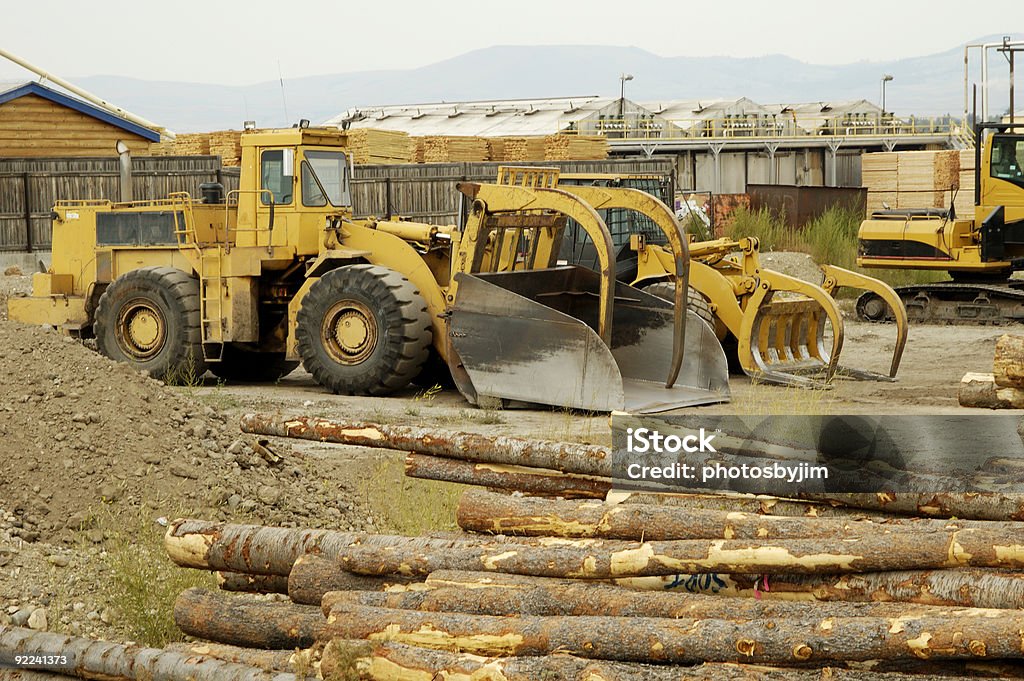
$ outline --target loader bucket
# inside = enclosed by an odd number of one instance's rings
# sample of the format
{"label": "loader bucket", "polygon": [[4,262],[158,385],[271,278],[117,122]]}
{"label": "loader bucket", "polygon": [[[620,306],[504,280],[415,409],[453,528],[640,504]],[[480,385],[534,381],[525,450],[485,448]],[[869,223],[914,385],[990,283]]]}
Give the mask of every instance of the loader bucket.
{"label": "loader bucket", "polygon": [[450,353],[460,365],[452,367],[454,375],[468,377],[457,384],[470,403],[479,404],[482,397],[595,411],[628,410],[639,414],[728,401],[728,366],[724,351],[710,327],[692,312],[687,315],[683,364],[674,386],[665,388],[674,339],[673,312],[671,303],[616,281],[610,346],[597,334],[600,274],[574,265],[535,270],[457,275],[460,290],[449,320]]}

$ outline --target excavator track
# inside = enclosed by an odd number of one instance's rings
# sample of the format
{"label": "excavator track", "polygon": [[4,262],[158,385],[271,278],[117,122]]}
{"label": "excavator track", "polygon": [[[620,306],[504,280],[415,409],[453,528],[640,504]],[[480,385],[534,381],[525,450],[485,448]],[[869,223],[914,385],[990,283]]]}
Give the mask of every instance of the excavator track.
{"label": "excavator track", "polygon": [[[920,322],[971,325],[999,324],[1024,321],[1024,281],[1013,280],[1002,284],[958,282],[947,282],[899,287],[895,289],[905,306],[909,320]],[[867,321],[892,321],[891,313],[876,294],[869,292],[860,296],[856,305],[858,318]]]}

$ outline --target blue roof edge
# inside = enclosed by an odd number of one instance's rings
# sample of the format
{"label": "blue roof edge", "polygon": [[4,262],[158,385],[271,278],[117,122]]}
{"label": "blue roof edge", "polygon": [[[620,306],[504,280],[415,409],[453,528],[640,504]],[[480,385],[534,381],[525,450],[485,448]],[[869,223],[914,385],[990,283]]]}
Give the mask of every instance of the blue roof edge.
{"label": "blue roof edge", "polygon": [[89,103],[61,93],[36,82],[28,82],[23,85],[7,91],[0,93],[0,105],[29,94],[33,94],[115,126],[152,142],[159,142],[161,137],[159,132],[153,130],[126,120]]}

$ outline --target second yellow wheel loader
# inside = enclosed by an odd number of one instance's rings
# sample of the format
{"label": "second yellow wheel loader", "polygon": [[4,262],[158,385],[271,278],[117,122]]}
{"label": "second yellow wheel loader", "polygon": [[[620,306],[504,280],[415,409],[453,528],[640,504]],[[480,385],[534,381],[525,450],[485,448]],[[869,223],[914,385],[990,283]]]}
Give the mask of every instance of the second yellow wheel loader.
{"label": "second yellow wheel loader", "polygon": [[[300,361],[319,383],[337,393],[383,395],[399,390],[425,372],[447,366],[460,392],[473,404],[533,403],[599,411],[626,409],[643,413],[728,400],[728,370],[724,350],[710,327],[685,307],[688,262],[685,237],[677,221],[660,222],[673,252],[668,262],[677,305],[616,280],[612,238],[599,214],[585,199],[558,188],[556,177],[543,171],[511,172],[499,183],[458,185],[469,206],[463,224],[448,228],[405,221],[352,220],[345,135],[337,131],[297,128],[243,132],[240,189],[225,193],[220,185],[204,185],[201,201],[179,193],[165,200],[120,204],[103,201],[60,201],[54,208],[52,269],[34,276],[32,296],[9,300],[10,319],[54,326],[81,337],[95,336],[102,353],[163,378],[209,370],[231,379],[273,379],[289,372]],[[592,269],[557,262],[569,218],[597,245],[598,267]]]}
{"label": "second yellow wheel loader", "polygon": [[[820,286],[762,267],[757,238],[693,241],[691,236],[688,246],[690,265],[688,269],[689,307],[712,327],[727,349],[732,364],[757,380],[775,384],[814,387],[826,386],[836,374],[859,379],[894,380],[907,339],[907,313],[894,290],[879,280],[831,265],[821,266],[823,280]],[[643,191],[626,188],[635,183],[649,190],[658,185],[645,175],[591,176],[574,174],[558,187],[579,196],[601,210],[628,209],[634,213],[613,236],[621,268],[631,285],[672,300],[671,273],[676,270],[673,247],[647,240],[651,225],[663,221],[662,211],[652,206],[664,204]],[[866,290],[888,308],[897,325],[896,341],[887,373],[842,367],[839,362],[844,339],[844,320],[833,294],[843,287]],[[587,260],[589,241],[584,248],[568,249],[562,253],[572,263]],[[606,202],[599,197],[602,192],[636,197],[630,201]],[[569,243],[579,244],[586,239],[586,234],[573,235]]]}

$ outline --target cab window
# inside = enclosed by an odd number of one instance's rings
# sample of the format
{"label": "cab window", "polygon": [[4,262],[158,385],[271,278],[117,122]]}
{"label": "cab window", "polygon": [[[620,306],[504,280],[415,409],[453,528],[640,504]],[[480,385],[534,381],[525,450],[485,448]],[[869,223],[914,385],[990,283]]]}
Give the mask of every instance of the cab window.
{"label": "cab window", "polygon": [[305,158],[301,168],[301,180],[303,195],[303,206],[320,207],[330,204],[335,207],[350,206],[351,201],[347,158],[344,153],[337,151],[308,150],[304,153]]}
{"label": "cab window", "polygon": [[[292,203],[292,197],[294,177],[292,149],[264,150],[261,155],[261,189],[268,190],[272,193],[273,203],[281,205],[286,205]],[[266,192],[261,192],[261,202],[265,205],[271,204],[271,195]]]}
{"label": "cab window", "polygon": [[1024,160],[1024,137],[1018,136],[997,136],[993,139],[991,156],[990,173],[992,177],[1009,181],[1020,186],[1024,186],[1024,170],[1021,165]]}

